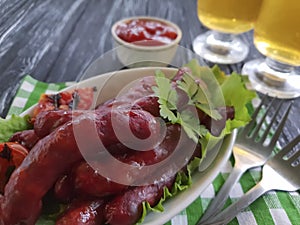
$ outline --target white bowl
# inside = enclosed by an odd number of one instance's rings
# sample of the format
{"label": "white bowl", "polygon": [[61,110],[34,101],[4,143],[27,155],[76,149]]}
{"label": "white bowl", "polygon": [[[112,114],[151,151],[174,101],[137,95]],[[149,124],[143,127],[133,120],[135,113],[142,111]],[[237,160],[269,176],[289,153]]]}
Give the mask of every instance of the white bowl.
{"label": "white bowl", "polygon": [[[123,19],[117,22],[112,26],[111,31],[114,40],[114,44],[116,48],[117,57],[124,66],[131,67],[156,66],[164,66],[170,64],[176,52],[179,43],[182,37],[182,33],[180,28],[175,24],[171,22],[161,18],[141,16],[142,17],[132,17]],[[173,28],[176,30],[177,36],[174,40],[167,44],[162,45],[158,46],[143,46],[132,43],[127,42],[120,38],[116,33],[116,29],[119,25],[130,21],[136,19],[140,19],[144,20],[157,21]]]}

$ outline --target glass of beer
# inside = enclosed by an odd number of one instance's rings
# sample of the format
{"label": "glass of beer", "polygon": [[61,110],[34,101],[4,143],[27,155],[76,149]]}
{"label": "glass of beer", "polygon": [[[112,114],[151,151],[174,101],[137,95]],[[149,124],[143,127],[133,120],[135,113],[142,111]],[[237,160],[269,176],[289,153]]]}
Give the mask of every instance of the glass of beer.
{"label": "glass of beer", "polygon": [[245,64],[243,68],[242,73],[249,75],[249,79],[254,89],[262,93],[275,97],[288,99],[300,96],[300,76],[299,72],[296,72],[300,63],[300,15],[299,17],[300,7],[299,0],[264,0],[254,28],[254,43],[259,52],[267,57],[264,59],[259,59],[251,61]]}
{"label": "glass of beer", "polygon": [[240,62],[246,58],[250,49],[237,35],[248,31],[252,29],[261,5],[262,0],[198,0],[198,15],[199,19],[203,25],[210,29],[209,31],[196,37],[196,38],[193,42],[193,50],[200,56],[209,61],[222,64],[231,64]]}

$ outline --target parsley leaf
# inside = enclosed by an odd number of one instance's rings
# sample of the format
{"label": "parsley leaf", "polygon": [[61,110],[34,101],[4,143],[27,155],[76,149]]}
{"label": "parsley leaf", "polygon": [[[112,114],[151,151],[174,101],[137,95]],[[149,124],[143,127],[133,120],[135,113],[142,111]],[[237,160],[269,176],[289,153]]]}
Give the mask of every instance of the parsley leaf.
{"label": "parsley leaf", "polygon": [[187,134],[194,142],[198,143],[199,141],[199,137],[202,137],[205,132],[206,134],[207,129],[203,126],[200,125],[199,118],[190,110],[184,110],[178,115],[180,115],[179,122]]}
{"label": "parsley leaf", "polygon": [[[203,136],[204,128],[200,126],[200,122],[195,110],[194,111],[189,108],[184,108],[183,110],[179,110],[177,106],[179,97],[177,91],[172,87],[172,83],[170,79],[166,78],[162,71],[156,71],[155,76],[157,86],[153,87],[155,94],[159,97],[158,101],[160,105],[160,114],[162,118],[174,124],[177,123],[181,125],[190,139],[194,140],[198,144],[199,137]],[[192,86],[189,93],[194,93],[192,89]],[[184,88],[180,88],[184,90]],[[198,90],[194,90],[195,92]]]}
{"label": "parsley leaf", "polygon": [[176,104],[177,100],[177,94],[175,90],[172,87],[171,81],[165,77],[164,73],[161,71],[157,70],[156,73],[156,80],[157,86],[153,87],[153,89],[157,96],[159,96],[159,100],[158,101],[160,105],[160,114],[163,118],[168,120],[172,123],[177,123],[178,119],[177,114],[173,112],[177,110]]}
{"label": "parsley leaf", "polygon": [[218,120],[222,118],[218,111],[213,108],[213,105],[210,99],[211,99],[210,94],[206,85],[202,79],[193,77],[191,74],[185,73],[184,73],[181,81],[178,81],[178,87],[182,90],[187,94],[191,101],[191,104],[194,105],[212,118],[216,120]]}
{"label": "parsley leaf", "polygon": [[183,75],[182,80],[177,82],[179,88],[187,93],[187,94],[193,102],[198,102],[204,104],[208,104],[207,96],[205,91],[207,88],[201,79],[194,80],[196,79],[192,77],[192,75],[185,72]]}

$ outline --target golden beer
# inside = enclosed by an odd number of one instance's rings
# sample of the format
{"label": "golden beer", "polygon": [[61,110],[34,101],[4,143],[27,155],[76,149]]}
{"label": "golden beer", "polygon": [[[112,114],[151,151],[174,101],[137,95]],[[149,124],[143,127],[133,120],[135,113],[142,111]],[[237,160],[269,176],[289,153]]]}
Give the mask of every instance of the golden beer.
{"label": "golden beer", "polygon": [[300,0],[264,0],[262,7],[255,26],[254,42],[258,50],[264,55],[280,62],[296,66],[300,65]]}
{"label": "golden beer", "polygon": [[236,34],[242,33],[248,31],[252,29],[256,20],[261,4],[262,0],[198,0],[198,16],[201,22],[210,29],[215,30],[220,32]]}

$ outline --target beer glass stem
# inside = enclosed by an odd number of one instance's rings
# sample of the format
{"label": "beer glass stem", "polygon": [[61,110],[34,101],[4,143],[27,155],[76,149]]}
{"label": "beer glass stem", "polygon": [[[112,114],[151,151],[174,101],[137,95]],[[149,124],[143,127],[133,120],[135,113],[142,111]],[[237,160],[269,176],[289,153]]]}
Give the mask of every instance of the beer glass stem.
{"label": "beer glass stem", "polygon": [[272,59],[268,57],[267,56],[266,61],[267,66],[268,66],[275,71],[281,72],[282,73],[286,73],[287,75],[289,74],[293,71],[294,67],[290,65],[283,63],[280,62]]}
{"label": "beer glass stem", "polygon": [[288,80],[288,75],[292,74],[293,72],[293,66],[283,63],[279,62],[268,57],[261,63],[260,63],[257,69],[257,76],[264,80],[267,84],[275,87],[279,87],[285,85],[287,78]]}
{"label": "beer glass stem", "polygon": [[213,31],[212,34],[216,40],[217,40],[230,43],[231,42],[233,41],[234,37],[234,35],[232,34],[227,33],[223,33],[215,31]]}
{"label": "beer glass stem", "polygon": [[234,35],[225,33],[221,33],[216,31],[212,31],[210,35],[207,36],[206,43],[206,47],[212,52],[216,54],[223,55],[225,55],[224,56],[229,54],[231,49],[230,48],[230,44],[231,46],[234,39]]}
{"label": "beer glass stem", "polygon": [[296,71],[294,66],[287,64],[279,62],[268,57],[264,59],[256,59],[248,62],[244,65],[242,70],[242,74],[247,74],[251,83],[252,88],[264,94],[270,95],[270,96],[284,99],[288,99],[295,98],[300,96],[300,75]]}
{"label": "beer glass stem", "polygon": [[249,48],[237,35],[228,33],[223,33],[211,30],[205,33],[198,35],[193,42],[193,50],[199,55],[203,58],[209,61],[214,63],[225,64],[232,64],[237,63],[242,61],[248,56]]}

